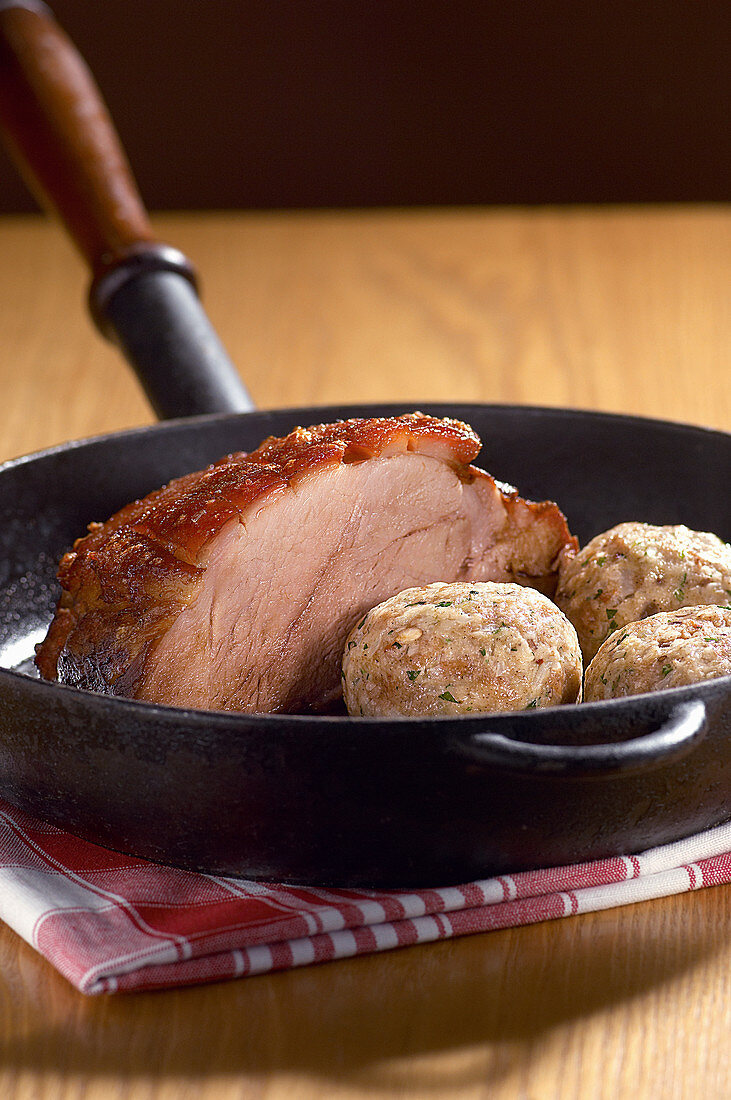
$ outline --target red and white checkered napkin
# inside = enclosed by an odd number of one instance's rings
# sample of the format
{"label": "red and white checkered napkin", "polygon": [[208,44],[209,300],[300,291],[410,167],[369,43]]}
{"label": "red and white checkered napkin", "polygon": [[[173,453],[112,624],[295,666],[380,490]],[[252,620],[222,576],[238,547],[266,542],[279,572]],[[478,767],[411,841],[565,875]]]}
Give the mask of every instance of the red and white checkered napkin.
{"label": "red and white checkered napkin", "polygon": [[83,841],[35,819],[0,801],[0,916],[82,992],[95,993],[167,987],[233,978],[603,909],[731,881],[731,823],[643,854],[617,857],[574,866],[507,875],[454,887],[414,891],[309,889],[191,873],[127,857]]}

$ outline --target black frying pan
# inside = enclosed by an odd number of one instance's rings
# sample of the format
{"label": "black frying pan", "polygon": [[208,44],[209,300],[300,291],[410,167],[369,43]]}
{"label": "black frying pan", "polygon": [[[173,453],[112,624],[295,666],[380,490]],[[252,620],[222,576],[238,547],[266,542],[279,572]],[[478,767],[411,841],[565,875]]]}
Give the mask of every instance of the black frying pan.
{"label": "black frying pan", "polygon": [[[419,721],[300,716],[268,716],[192,711],[102,696],[37,680],[32,671],[33,644],[44,632],[56,602],[56,561],[92,519],[99,519],[171,478],[299,424],[355,415],[390,415],[404,410],[400,405],[235,413],[248,401],[196,301],[184,259],[154,243],[127,174],[123,186],[134,198],[131,228],[97,209],[89,229],[88,199],[73,181],[98,161],[88,143],[79,162],[68,169],[68,151],[25,87],[42,36],[55,79],[67,89],[69,65],[84,98],[92,94],[69,45],[40,7],[0,7],[0,112],[35,180],[65,179],[53,197],[92,267],[94,312],[143,375],[151,359],[165,368],[146,375],[147,390],[161,415],[185,414],[188,418],[66,446],[5,464],[0,474],[0,796],[98,844],[197,870],[287,881],[401,887],[452,883],[486,875],[630,852],[685,836],[731,817],[731,678],[617,701],[513,714]],[[657,421],[556,409],[442,405],[423,410],[467,420],[485,441],[481,464],[534,498],[558,499],[580,540],[628,518],[693,526],[731,538],[727,485],[731,461],[730,434]],[[109,131],[96,111],[117,185],[122,155],[109,155]],[[42,92],[58,108],[59,94]],[[96,177],[88,189],[109,187]]]}

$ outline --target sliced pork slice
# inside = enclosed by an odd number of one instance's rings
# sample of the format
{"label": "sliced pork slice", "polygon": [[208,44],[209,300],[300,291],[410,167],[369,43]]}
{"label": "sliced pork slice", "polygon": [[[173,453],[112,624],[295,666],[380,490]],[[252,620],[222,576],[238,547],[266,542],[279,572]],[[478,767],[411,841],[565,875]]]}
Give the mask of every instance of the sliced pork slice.
{"label": "sliced pork slice", "polygon": [[470,464],[481,444],[467,424],[415,414],[395,418],[355,420],[293,431],[287,438],[266,440],[254,453],[232,455],[201,472],[185,476],[129,506],[89,532],[60,563],[59,576],[63,592],[46,640],[40,645],[36,660],[42,676],[96,691],[184,707],[270,713],[324,710],[340,696],[340,657],[347,633],[366,611],[401,590],[435,581],[481,580],[517,581],[552,593],[561,551],[577,547],[557,506],[549,502],[531,503]]}

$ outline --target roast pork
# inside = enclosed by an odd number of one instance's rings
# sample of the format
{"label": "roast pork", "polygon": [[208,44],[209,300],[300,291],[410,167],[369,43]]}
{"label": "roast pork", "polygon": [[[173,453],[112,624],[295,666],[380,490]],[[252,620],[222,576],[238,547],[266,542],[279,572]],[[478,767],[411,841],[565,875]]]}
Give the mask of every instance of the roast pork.
{"label": "roast pork", "polygon": [[415,413],[394,418],[358,419],[296,430],[283,439],[268,438],[255,452],[230,455],[203,471],[187,475],[127,506],[103,524],[94,524],[59,564],[62,594],[46,639],[38,648],[37,663],[42,676],[90,690],[176,706],[263,713],[323,711],[341,696],[340,656],[348,632],[366,611],[403,589],[439,581],[516,581],[552,593],[561,551],[577,547],[560,510],[552,502],[532,503],[470,464],[480,449],[480,440],[466,424]]}

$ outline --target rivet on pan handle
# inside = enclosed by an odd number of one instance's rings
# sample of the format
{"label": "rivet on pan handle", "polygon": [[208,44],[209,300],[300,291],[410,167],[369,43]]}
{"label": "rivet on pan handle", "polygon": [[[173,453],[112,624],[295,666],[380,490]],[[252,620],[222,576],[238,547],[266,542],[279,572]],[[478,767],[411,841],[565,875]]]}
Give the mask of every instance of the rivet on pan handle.
{"label": "rivet on pan handle", "polygon": [[706,708],[703,702],[695,700],[676,707],[659,729],[622,742],[582,746],[529,743],[508,738],[500,734],[485,732],[476,733],[461,750],[483,765],[492,765],[516,772],[579,778],[621,776],[672,763],[686,756],[705,736],[707,728]]}
{"label": "rivet on pan handle", "polygon": [[93,318],[104,335],[114,340],[138,375],[156,413],[162,418],[251,410],[252,401],[200,304],[193,267],[183,254],[156,240],[126,157],[94,79],[72,43],[57,24],[48,8],[37,0],[0,0],[0,121],[9,149],[28,185],[43,207],[58,215],[92,272],[90,303]]}

